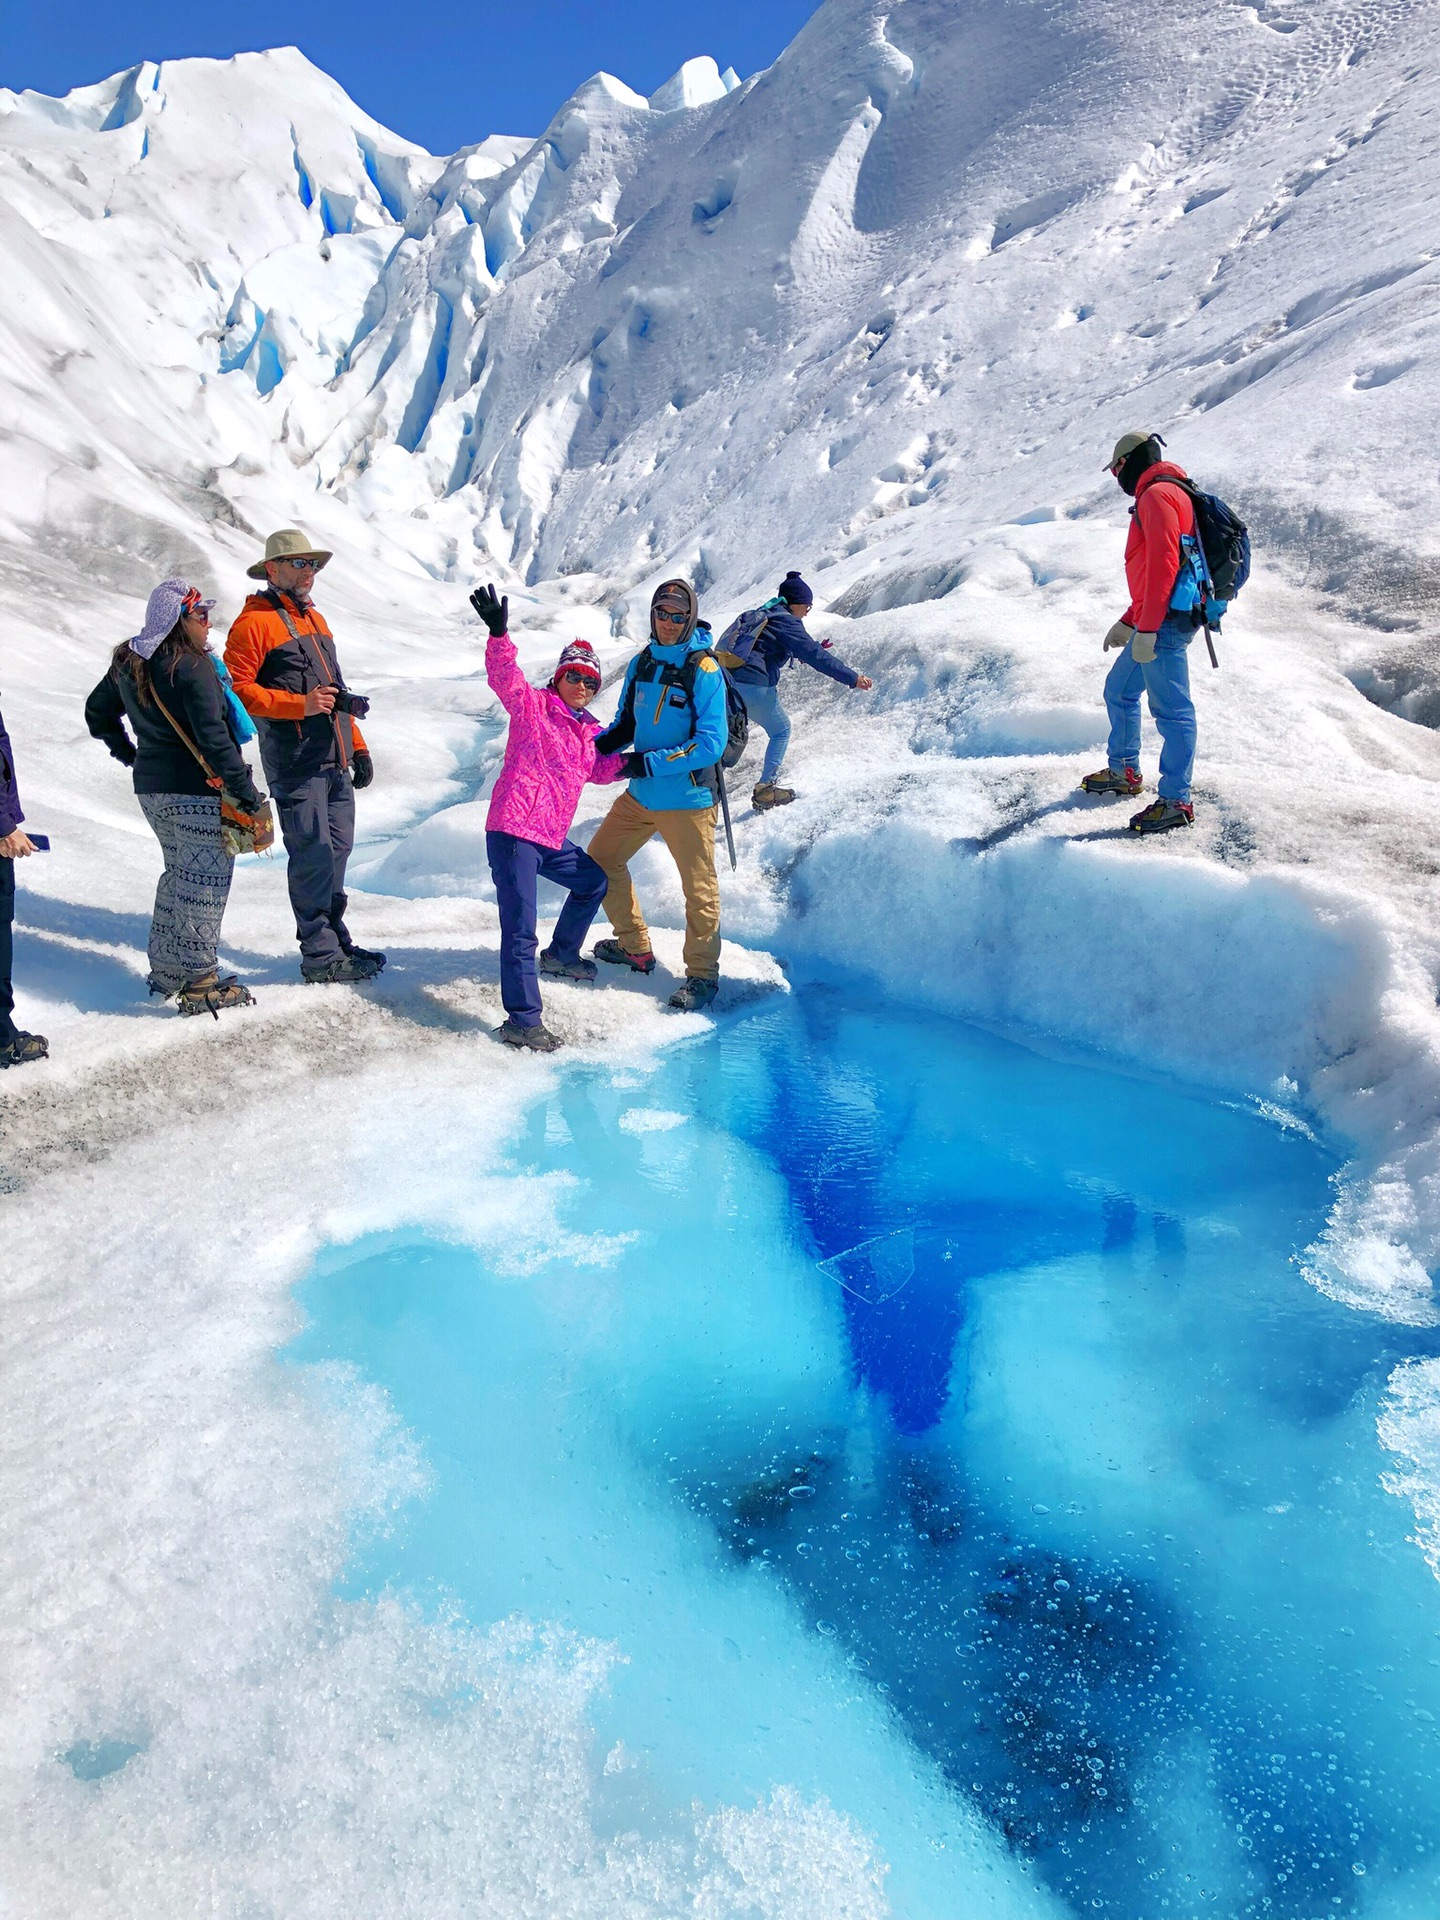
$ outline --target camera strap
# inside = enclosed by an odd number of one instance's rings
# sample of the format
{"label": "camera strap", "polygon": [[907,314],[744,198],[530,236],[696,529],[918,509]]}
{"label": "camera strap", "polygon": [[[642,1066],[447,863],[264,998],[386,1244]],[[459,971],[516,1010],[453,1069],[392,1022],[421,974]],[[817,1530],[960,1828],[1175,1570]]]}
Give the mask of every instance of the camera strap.
{"label": "camera strap", "polygon": [[[343,685],[330,671],[321,648],[312,633],[301,634],[282,598],[274,589],[267,589],[265,596],[280,616],[292,640],[306,653],[317,669],[322,686],[333,688]],[[332,709],[331,718],[342,770],[350,765],[351,749],[340,726],[340,714]]]}

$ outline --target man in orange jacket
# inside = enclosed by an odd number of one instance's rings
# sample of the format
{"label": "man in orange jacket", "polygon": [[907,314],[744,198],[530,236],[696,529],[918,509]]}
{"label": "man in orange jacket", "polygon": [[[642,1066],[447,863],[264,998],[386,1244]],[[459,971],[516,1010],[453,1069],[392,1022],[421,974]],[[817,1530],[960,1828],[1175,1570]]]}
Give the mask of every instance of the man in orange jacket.
{"label": "man in orange jacket", "polygon": [[1081,781],[1085,792],[1137,795],[1144,789],[1139,768],[1142,687],[1162,738],[1157,800],[1130,819],[1130,828],[1140,834],[1193,825],[1191,786],[1197,739],[1196,718],[1189,685],[1187,648],[1196,630],[1191,611],[1199,603],[1202,577],[1193,502],[1181,484],[1187,477],[1181,467],[1163,459],[1160,436],[1138,431],[1123,435],[1113,450],[1108,470],[1135,502],[1124,556],[1130,605],[1105,636],[1103,649],[1119,648],[1122,652],[1106,678],[1104,695],[1110,720],[1107,767]]}
{"label": "man in orange jacket", "polygon": [[355,946],[345,925],[345,867],[354,841],[355,789],[369,785],[374,767],[356,719],[369,704],[346,690],[329,627],[310,602],[315,575],[332,557],[295,528],[270,534],[263,557],[246,571],[266,586],[248,597],[228,636],[224,658],[238,697],[257,725],[263,767],[278,813],[288,857],[288,884],[301,952],[302,977],[309,983],[333,983],[371,979],[385,965],[385,955]]}

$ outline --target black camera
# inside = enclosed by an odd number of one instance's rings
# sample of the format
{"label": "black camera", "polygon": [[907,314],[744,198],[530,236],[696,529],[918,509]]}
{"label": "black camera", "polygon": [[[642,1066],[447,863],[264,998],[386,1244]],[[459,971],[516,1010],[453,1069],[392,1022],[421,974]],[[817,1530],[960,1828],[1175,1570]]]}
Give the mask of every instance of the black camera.
{"label": "black camera", "polygon": [[336,687],[335,692],[334,711],[347,714],[354,718],[365,718],[368,714],[371,703],[367,697]]}

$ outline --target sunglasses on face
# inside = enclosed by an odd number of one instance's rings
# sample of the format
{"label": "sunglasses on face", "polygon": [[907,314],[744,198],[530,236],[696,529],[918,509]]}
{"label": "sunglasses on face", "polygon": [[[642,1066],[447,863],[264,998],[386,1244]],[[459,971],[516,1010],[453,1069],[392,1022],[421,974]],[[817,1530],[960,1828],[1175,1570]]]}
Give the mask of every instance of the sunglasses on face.
{"label": "sunglasses on face", "polygon": [[662,608],[658,608],[655,612],[656,623],[675,624],[683,624],[687,616],[684,611]]}
{"label": "sunglasses on face", "polygon": [[598,684],[591,676],[579,671],[571,669],[565,671],[559,676],[561,683],[570,683],[594,690]]}
{"label": "sunglasses on face", "polygon": [[316,571],[321,563],[313,557],[302,557],[300,558],[287,558],[283,563],[297,570],[304,571]]}

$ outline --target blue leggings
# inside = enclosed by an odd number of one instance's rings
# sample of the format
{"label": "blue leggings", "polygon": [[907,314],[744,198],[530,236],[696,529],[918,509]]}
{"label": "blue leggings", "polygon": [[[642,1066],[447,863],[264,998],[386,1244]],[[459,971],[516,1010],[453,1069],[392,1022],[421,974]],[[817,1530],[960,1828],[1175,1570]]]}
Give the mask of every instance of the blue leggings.
{"label": "blue leggings", "polygon": [[1189,803],[1196,748],[1196,718],[1189,685],[1187,648],[1195,630],[1168,622],[1158,631],[1154,662],[1137,663],[1128,644],[1118,656],[1105,681],[1104,694],[1110,721],[1108,764],[1113,770],[1139,766],[1141,734],[1140,694],[1143,689],[1161,736],[1158,793],[1164,800]]}
{"label": "blue leggings", "polygon": [[501,925],[501,974],[502,1004],[516,1027],[534,1027],[541,1023],[542,1009],[537,970],[537,881],[542,877],[570,890],[556,925],[550,949],[559,959],[578,960],[581,946],[608,887],[607,876],[595,860],[569,840],[555,850],[508,833],[486,831],[487,857],[496,889]]}
{"label": "blue leggings", "polygon": [[734,684],[744,703],[751,724],[759,726],[768,736],[760,780],[766,783],[775,781],[781,769],[791,732],[791,723],[781,703],[778,688],[767,685],[751,684],[737,680]]}

